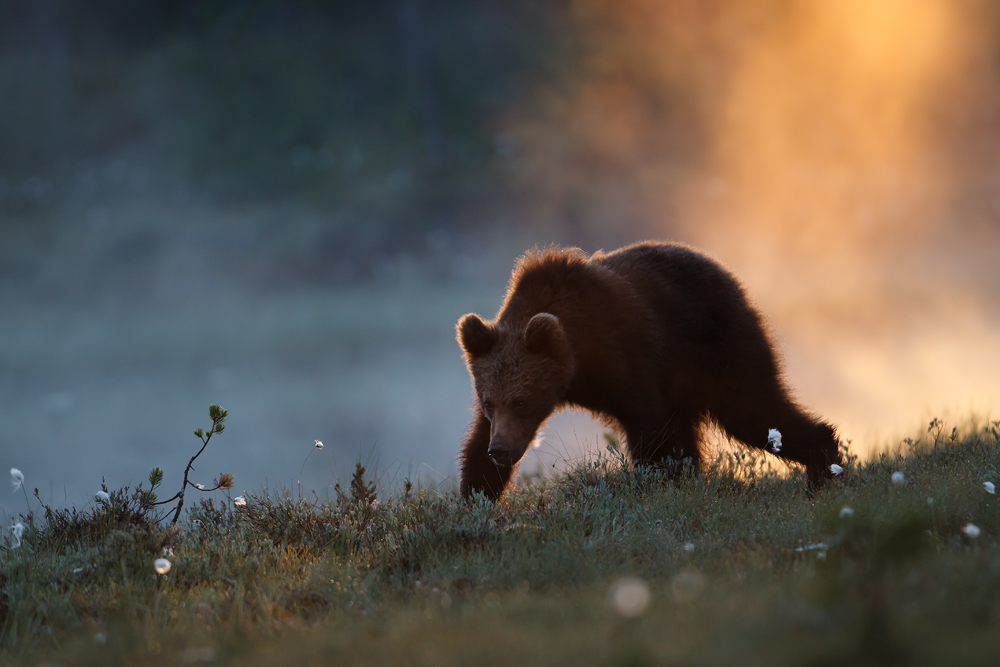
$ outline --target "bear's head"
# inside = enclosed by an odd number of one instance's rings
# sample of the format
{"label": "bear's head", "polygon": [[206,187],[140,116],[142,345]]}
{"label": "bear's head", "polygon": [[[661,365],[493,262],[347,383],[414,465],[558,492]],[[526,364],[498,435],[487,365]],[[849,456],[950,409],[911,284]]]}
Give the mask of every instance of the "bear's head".
{"label": "bear's head", "polygon": [[473,379],[478,407],[491,424],[488,455],[500,467],[511,467],[521,459],[540,426],[556,407],[563,402],[573,374],[574,364],[572,349],[560,320],[554,315],[547,313],[535,314],[525,325],[512,327],[485,322],[475,314],[464,315],[457,324],[458,339]]}

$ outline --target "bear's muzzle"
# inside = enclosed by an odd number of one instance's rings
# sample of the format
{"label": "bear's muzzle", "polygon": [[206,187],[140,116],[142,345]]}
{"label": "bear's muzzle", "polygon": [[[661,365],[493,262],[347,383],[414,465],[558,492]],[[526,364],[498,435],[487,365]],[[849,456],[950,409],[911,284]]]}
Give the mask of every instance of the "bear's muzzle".
{"label": "bear's muzzle", "polygon": [[495,465],[505,467],[511,465],[511,447],[505,442],[497,438],[491,440],[488,452],[488,456]]}

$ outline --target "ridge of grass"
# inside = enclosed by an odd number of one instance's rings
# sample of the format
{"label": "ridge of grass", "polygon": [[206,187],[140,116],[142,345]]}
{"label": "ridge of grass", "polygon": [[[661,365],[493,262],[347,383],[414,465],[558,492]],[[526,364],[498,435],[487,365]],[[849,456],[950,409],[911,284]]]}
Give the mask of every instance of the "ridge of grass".
{"label": "ridge of grass", "polygon": [[[139,491],[114,490],[107,501],[83,510],[50,510],[45,518],[26,516],[21,545],[0,549],[0,661],[13,665],[46,663],[72,665],[213,663],[230,664],[608,664],[991,664],[1000,650],[1000,507],[983,482],[1000,483],[999,423],[969,425],[946,436],[936,419],[924,435],[862,463],[849,454],[844,475],[810,496],[802,474],[779,475],[761,453],[722,454],[701,473],[667,481],[659,471],[631,466],[614,446],[558,477],[514,487],[497,506],[405,483],[394,493],[378,499],[360,463],[350,486],[331,502],[297,501],[289,490],[249,493],[244,506],[204,499],[190,509],[181,525],[167,527],[137,506]],[[609,602],[609,588],[625,576],[638,579],[652,599],[637,618],[624,618]],[[153,571],[157,557],[172,562],[166,575]],[[893,483],[893,472],[903,472],[904,483]]]}

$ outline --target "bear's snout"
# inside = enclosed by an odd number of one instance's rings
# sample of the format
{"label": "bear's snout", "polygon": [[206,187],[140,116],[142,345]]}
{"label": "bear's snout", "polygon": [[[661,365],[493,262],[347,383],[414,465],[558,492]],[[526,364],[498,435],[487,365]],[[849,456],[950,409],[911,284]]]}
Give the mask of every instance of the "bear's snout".
{"label": "bear's snout", "polygon": [[504,441],[494,438],[490,443],[488,454],[491,460],[498,466],[507,466],[511,465],[511,447]]}

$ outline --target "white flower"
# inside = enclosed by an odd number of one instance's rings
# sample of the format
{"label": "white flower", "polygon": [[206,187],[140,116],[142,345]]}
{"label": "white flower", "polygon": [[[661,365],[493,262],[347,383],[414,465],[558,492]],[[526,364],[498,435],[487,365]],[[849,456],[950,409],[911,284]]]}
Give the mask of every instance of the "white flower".
{"label": "white flower", "polygon": [[545,436],[545,431],[539,431],[533,441],[532,441],[530,446],[535,449],[540,448],[544,440]]}
{"label": "white flower", "polygon": [[236,496],[233,500],[233,504],[236,506],[245,506],[246,504],[246,499],[242,496]]}
{"label": "white flower", "polygon": [[95,496],[96,499],[103,502],[110,502],[110,496],[106,491],[101,490],[96,493]]}
{"label": "white flower", "polygon": [[695,551],[695,545],[690,542],[685,544],[683,548],[686,552],[691,553]]}
{"label": "white flower", "polygon": [[840,518],[849,518],[853,516],[854,510],[850,507],[844,506],[846,507],[842,507],[839,513]]}
{"label": "white flower", "polygon": [[843,469],[840,465],[836,464],[831,464],[830,467],[831,472],[836,476],[842,473]]}
{"label": "white flower", "polygon": [[14,491],[18,490],[22,485],[24,481],[24,475],[19,469],[15,468],[11,468],[10,472],[11,476],[11,480],[12,486]]}
{"label": "white flower", "polygon": [[983,482],[983,486],[986,492],[992,495],[995,494],[995,484],[989,481]]}
{"label": "white flower", "polygon": [[12,537],[16,540],[13,548],[17,548],[21,546],[22,537],[24,530],[24,526],[21,522],[17,522],[11,526]]}
{"label": "white flower", "polygon": [[795,552],[814,551],[812,550],[824,551],[828,549],[828,546],[822,542],[818,542],[807,545],[804,547],[799,547],[795,548]]}
{"label": "white flower", "polygon": [[199,483],[200,484],[195,484],[195,488],[199,490],[204,490],[204,485]]}
{"label": "white flower", "polygon": [[169,572],[172,565],[170,561],[164,558],[154,559],[153,564],[154,568],[158,574],[165,574]]}
{"label": "white flower", "polygon": [[626,577],[615,583],[610,590],[610,601],[615,610],[624,617],[633,618],[642,614],[648,606],[651,596],[648,586],[642,581],[636,578]]}
{"label": "white flower", "polygon": [[317,449],[322,450],[324,447],[323,443],[319,440],[314,440],[315,444],[315,449]]}
{"label": "white flower", "polygon": [[782,447],[781,434],[777,429],[769,429],[768,436],[768,447],[775,453],[779,453]]}
{"label": "white flower", "polygon": [[933,506],[935,502],[935,501],[933,497],[928,497],[927,500],[927,504],[931,506]]}
{"label": "white flower", "polygon": [[981,529],[977,526],[969,522],[965,527],[962,528],[962,532],[966,534],[969,537],[974,539],[978,537],[981,533]]}
{"label": "white flower", "polygon": [[896,485],[903,485],[906,481],[904,473],[900,471],[892,472],[891,479],[892,483]]}

